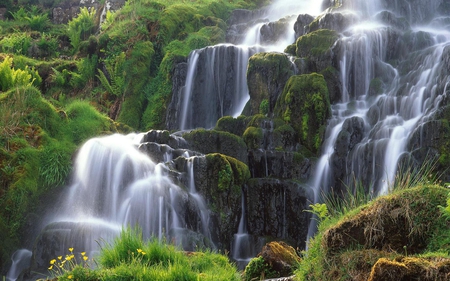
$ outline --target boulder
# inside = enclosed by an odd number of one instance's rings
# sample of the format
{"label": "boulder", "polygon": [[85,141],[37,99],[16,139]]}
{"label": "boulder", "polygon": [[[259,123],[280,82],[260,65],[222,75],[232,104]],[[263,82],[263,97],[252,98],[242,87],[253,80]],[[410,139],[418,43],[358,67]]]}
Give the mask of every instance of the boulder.
{"label": "boulder", "polygon": [[296,39],[301,36],[307,33],[307,28],[306,28],[314,19],[314,17],[310,15],[306,14],[302,14],[298,15],[297,19],[294,25],[295,37]]}
{"label": "boulder", "polygon": [[259,53],[250,57],[247,72],[247,77],[250,99],[251,115],[258,114],[260,106],[263,100],[268,100],[269,104],[268,109],[268,116],[272,115],[275,104],[284,87],[286,82],[294,73],[294,66],[286,54],[276,53]]}
{"label": "boulder", "polygon": [[331,113],[327,84],[322,74],[313,73],[309,74],[291,76],[287,82],[282,94],[277,101],[274,111],[276,117],[282,119],[296,131],[299,139],[299,143],[313,153],[317,153],[322,143],[323,135],[326,127],[326,123]]}

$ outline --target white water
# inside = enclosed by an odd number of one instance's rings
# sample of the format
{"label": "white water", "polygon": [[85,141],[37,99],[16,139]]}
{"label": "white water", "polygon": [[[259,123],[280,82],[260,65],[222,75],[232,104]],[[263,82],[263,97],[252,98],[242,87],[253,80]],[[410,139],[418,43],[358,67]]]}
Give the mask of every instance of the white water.
{"label": "white water", "polygon": [[[407,145],[414,131],[426,115],[430,115],[437,109],[443,92],[436,92],[443,48],[450,43],[450,32],[429,27],[412,26],[414,31],[423,30],[430,32],[434,42],[431,46],[410,54],[402,54],[407,59],[416,61],[411,67],[404,63],[399,64],[401,71],[388,62],[389,44],[389,30],[384,23],[378,21],[374,18],[383,6],[380,1],[346,1],[343,6],[361,20],[342,34],[339,43],[341,47],[340,65],[342,88],[342,103],[334,105],[322,149],[322,155],[319,160],[311,184],[315,191],[316,202],[320,200],[319,196],[334,188],[332,160],[335,154],[336,142],[345,120],[354,117],[362,118],[365,124],[363,139],[348,153],[346,160],[346,178],[338,179],[349,185],[354,177],[372,188],[368,191],[374,194],[386,194],[394,182],[399,160],[408,153]],[[382,92],[374,96],[369,93],[370,85],[375,77],[383,82]],[[374,112],[378,113],[374,124],[370,115]],[[310,227],[310,236],[314,227]]]}
{"label": "white water", "polygon": [[[178,129],[183,130],[192,129],[197,127],[212,128],[220,117],[227,115],[235,117],[239,116],[250,99],[247,84],[246,72],[249,57],[258,52],[283,52],[287,45],[294,43],[295,37],[293,26],[299,13],[306,13],[313,15],[319,15],[321,7],[321,1],[312,1],[303,0],[299,1],[283,0],[278,0],[264,10],[262,17],[266,22],[256,24],[248,29],[242,42],[236,45],[228,44],[221,44],[192,51],[188,59],[188,67],[186,81],[180,98],[183,105],[178,118]],[[288,18],[288,23],[281,36],[277,34],[279,39],[275,42],[265,43],[261,41],[261,27],[269,22],[277,21],[284,18]],[[234,73],[234,82],[220,78],[229,75],[230,71]],[[205,77],[203,72],[207,72],[207,76],[197,83],[195,82],[198,76]],[[229,99],[225,96],[230,89],[233,93],[233,97]],[[209,113],[204,116],[199,116],[200,110],[205,110]],[[199,60],[199,56],[203,56],[203,60]]]}

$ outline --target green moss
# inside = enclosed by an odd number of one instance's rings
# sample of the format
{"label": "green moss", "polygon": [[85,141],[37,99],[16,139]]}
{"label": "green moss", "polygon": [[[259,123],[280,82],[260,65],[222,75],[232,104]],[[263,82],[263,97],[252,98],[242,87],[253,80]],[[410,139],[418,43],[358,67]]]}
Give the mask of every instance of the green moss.
{"label": "green moss", "polygon": [[263,133],[262,128],[258,127],[248,126],[243,135],[244,140],[247,145],[248,149],[256,149],[260,148],[263,142]]}
{"label": "green moss", "polygon": [[330,114],[330,105],[327,85],[322,75],[315,73],[310,74],[293,76],[289,79],[275,107],[274,112],[277,117],[281,118],[288,124],[292,126],[298,135],[301,143],[314,153],[318,151],[320,147],[326,122]]}
{"label": "green moss", "polygon": [[361,276],[365,281],[369,278],[372,268],[380,258],[393,259],[405,255],[414,258],[430,255],[435,256],[434,252],[447,249],[449,244],[448,235],[448,219],[441,214],[439,206],[443,206],[448,190],[439,186],[429,185],[420,185],[414,188],[399,190],[389,195],[379,197],[365,206],[361,206],[336,218],[326,219],[319,227],[319,232],[310,242],[307,252],[296,273],[299,280],[352,280],[352,276]]}
{"label": "green moss", "polygon": [[249,264],[246,266],[244,276],[245,276],[244,280],[248,281],[257,280],[265,280],[263,279],[278,277],[275,272],[271,270],[270,266],[264,261],[263,257],[259,256],[250,260]]}
{"label": "green moss", "polygon": [[321,29],[316,31],[309,33],[298,38],[296,42],[296,52],[297,56],[302,57],[319,57],[326,53],[336,41],[339,37],[336,31],[324,29]]}
{"label": "green moss", "polygon": [[232,116],[225,116],[220,118],[216,123],[215,130],[228,132],[239,136],[242,136],[244,132],[248,121],[246,117],[242,115],[234,119]]}

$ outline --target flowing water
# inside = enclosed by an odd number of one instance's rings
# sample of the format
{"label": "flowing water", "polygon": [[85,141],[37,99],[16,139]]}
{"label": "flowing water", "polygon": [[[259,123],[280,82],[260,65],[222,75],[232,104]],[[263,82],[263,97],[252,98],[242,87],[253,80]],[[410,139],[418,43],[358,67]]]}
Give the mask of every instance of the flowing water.
{"label": "flowing water", "polygon": [[[337,188],[339,184],[349,184],[353,178],[359,179],[373,195],[385,194],[393,183],[399,160],[409,156],[414,148],[409,146],[412,136],[438,109],[445,94],[449,80],[443,70],[446,66],[443,56],[450,43],[450,27],[439,23],[450,21],[437,17],[439,1],[427,1],[426,6],[409,4],[405,1],[342,1],[339,12],[353,15],[356,20],[343,31],[332,49],[337,57],[341,86],[340,102],[332,105],[332,116],[328,123],[321,155],[315,166],[315,174],[309,181],[315,192],[315,200],[319,201],[320,194]],[[95,254],[98,249],[96,239],[113,239],[125,225],[139,225],[147,237],[153,236],[175,242],[187,249],[192,249],[199,241],[210,240],[209,225],[209,211],[202,197],[195,189],[193,163],[195,158],[187,154],[186,187],[182,188],[169,178],[166,166],[155,162],[137,149],[141,135],[120,136],[114,135],[90,140],[79,150],[76,161],[74,181],[59,211],[49,217],[43,233],[58,242],[54,255],[66,254],[67,248],[72,247]],[[251,27],[238,45],[224,44],[193,51],[189,57],[186,83],[179,101],[178,129],[188,129],[199,127],[212,128],[219,117],[226,115],[239,115],[249,98],[246,77],[247,60],[254,53],[260,51],[281,51],[294,40],[292,25],[297,14],[306,13],[316,16],[320,13],[321,1],[284,1],[277,1],[262,14],[268,23],[285,17],[289,27],[277,42],[266,42],[261,37],[261,29],[268,25],[259,23]],[[242,215],[231,255],[237,261],[249,259],[255,252],[248,248],[250,238],[246,226],[245,207],[243,194]],[[386,10],[390,18],[401,18],[400,22],[412,26],[401,31],[397,25],[386,20]],[[19,250],[12,260],[16,266],[21,258],[28,260],[31,252]],[[9,280],[15,280],[21,267],[13,266],[8,274]],[[196,223],[186,222],[186,209],[192,209]],[[165,149],[164,162],[172,161],[171,148],[160,146]],[[41,256],[44,268],[53,256]],[[342,143],[344,134],[351,134],[350,141]],[[195,82],[198,76],[207,77],[204,83]],[[204,116],[198,113],[198,108],[208,108]]]}

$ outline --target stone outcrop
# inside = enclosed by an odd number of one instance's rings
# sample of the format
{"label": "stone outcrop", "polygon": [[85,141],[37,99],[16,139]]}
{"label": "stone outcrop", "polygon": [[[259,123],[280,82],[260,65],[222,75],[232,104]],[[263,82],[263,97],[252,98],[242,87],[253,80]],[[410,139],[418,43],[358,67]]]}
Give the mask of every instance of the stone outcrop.
{"label": "stone outcrop", "polygon": [[247,205],[248,231],[255,236],[276,238],[286,240],[293,246],[303,249],[305,246],[305,240],[308,230],[310,214],[304,211],[313,199],[313,191],[308,187],[293,181],[281,181],[276,179],[263,178],[249,180],[246,193]]}

